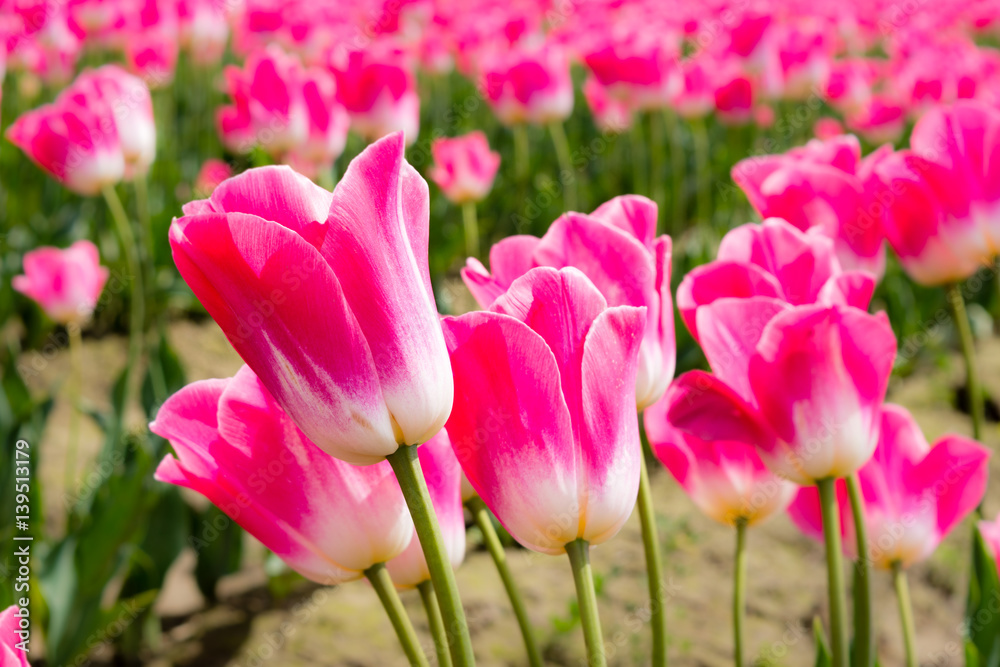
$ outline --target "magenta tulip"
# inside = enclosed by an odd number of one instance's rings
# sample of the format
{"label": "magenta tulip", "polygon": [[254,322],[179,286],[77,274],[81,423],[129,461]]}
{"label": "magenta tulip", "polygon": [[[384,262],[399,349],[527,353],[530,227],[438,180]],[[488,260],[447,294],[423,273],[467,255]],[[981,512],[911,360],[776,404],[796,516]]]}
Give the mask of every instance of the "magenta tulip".
{"label": "magenta tulip", "polygon": [[686,381],[669,389],[663,399],[644,411],[644,426],[653,452],[699,508],[707,516],[726,525],[735,526],[741,522],[752,527],[784,509],[794,497],[797,487],[792,483],[777,476],[766,467],[753,445],[735,434],[728,440],[707,441],[672,426],[672,415],[689,409],[687,403],[692,396]]}
{"label": "magenta tulip", "polygon": [[434,163],[429,176],[439,186],[450,201],[457,204],[482,201],[489,192],[500,165],[500,155],[490,149],[486,136],[482,131],[475,131],[459,137],[435,139],[431,147]]}
{"label": "magenta tulip", "polygon": [[308,136],[305,142],[291,150],[285,157],[286,161],[293,166],[301,173],[313,177],[322,171],[331,169],[335,161],[343,152],[346,145],[350,119],[346,109],[336,100],[336,85],[334,77],[326,70],[318,68],[309,68],[304,72],[302,80],[302,95],[308,117]]}
{"label": "magenta tulip", "polygon": [[813,304],[844,304],[866,309],[874,289],[874,278],[869,273],[858,271],[842,271],[831,240],[816,233],[805,234],[782,219],[769,219],[760,224],[746,224],[729,231],[721,241],[716,260],[695,268],[684,277],[677,291],[677,305],[683,320],[696,340],[700,340],[697,313],[700,307],[726,297],[742,298],[756,296],[775,298],[793,305]]}
{"label": "magenta tulip", "polygon": [[[910,413],[900,406],[886,404],[881,410],[881,432],[874,456],[858,473],[864,504],[864,515],[869,538],[868,553],[862,555],[879,568],[890,569],[896,563],[905,568],[928,558],[952,529],[977,507],[985,492],[988,472],[989,450],[972,440],[956,435],[945,436],[930,446]],[[801,488],[788,513],[798,527],[810,537],[823,539],[819,497],[815,488]],[[858,558],[853,522],[846,486],[841,481],[838,493],[844,549],[851,557]]]}
{"label": "magenta tulip", "polygon": [[196,178],[194,186],[194,191],[197,196],[208,198],[216,188],[223,182],[232,177],[232,170],[228,163],[218,159],[209,159],[204,162]]}
{"label": "magenta tulip", "polygon": [[589,77],[583,85],[583,93],[596,125],[600,130],[616,134],[623,132],[632,125],[632,111],[627,104],[612,97],[604,86],[595,77]]}
{"label": "magenta tulip", "polygon": [[640,449],[634,390],[639,349],[644,329],[645,309],[626,306],[609,307],[600,292],[576,269],[536,268],[518,279],[486,310],[443,320],[455,378],[455,405],[447,427],[459,461],[472,487],[512,535],[529,549],[550,554],[564,553],[566,545],[580,539],[596,545],[614,536],[633,510],[639,483]]}
{"label": "magenta tulip", "polygon": [[[26,621],[30,624],[26,627],[22,626],[18,612],[23,608],[12,605],[0,613],[0,667],[30,667],[27,657],[27,651],[17,646],[30,635],[18,633],[29,633],[31,616]],[[24,646],[31,646],[25,642]]]}
{"label": "magenta tulip", "polygon": [[101,266],[97,247],[88,240],[80,240],[64,250],[52,247],[43,247],[26,253],[23,260],[24,275],[15,276],[12,280],[13,288],[37,302],[53,320],[61,324],[81,324],[90,319],[109,275],[108,269]]}
{"label": "magenta tulip", "polygon": [[937,285],[966,279],[981,267],[990,265],[1000,246],[1000,172],[992,159],[1000,153],[1000,112],[977,102],[965,101],[948,108],[937,108],[927,113],[915,126],[910,140],[911,150],[902,150],[884,159],[875,170],[885,183],[889,194],[885,222],[886,235],[908,274],[923,285]]}
{"label": "magenta tulip", "polygon": [[865,270],[880,279],[885,270],[884,237],[880,213],[884,205],[876,199],[882,185],[873,170],[891,149],[886,147],[861,160],[859,141],[853,135],[841,135],[825,141],[814,140],[783,155],[771,155],[747,158],[736,164],[732,171],[733,180],[746,194],[751,203],[761,216],[783,218],[799,229],[805,231],[813,229],[834,240],[837,256],[845,270]]}
{"label": "magenta tulip", "polygon": [[[446,554],[453,568],[457,569],[464,559],[466,540],[465,521],[461,491],[462,472],[454,453],[448,433],[443,429],[420,447],[418,453],[421,468],[427,484],[433,507],[439,523],[444,541]],[[405,550],[386,564],[395,585],[401,589],[411,589],[431,578],[426,560],[418,539],[415,535]]]}
{"label": "magenta tulip", "polygon": [[105,186],[113,185],[123,179],[126,165],[116,125],[103,108],[95,110],[61,98],[54,103],[42,106],[19,117],[7,130],[6,137],[27,154],[30,159],[69,189],[79,194],[90,196],[99,194]]}
{"label": "magenta tulip", "polygon": [[306,435],[330,454],[354,464],[370,464],[381,460],[401,446],[422,443],[440,431],[451,409],[453,393],[452,375],[429,278],[427,249],[429,213],[427,184],[403,158],[403,134],[399,132],[371,145],[353,161],[332,195],[286,167],[254,168],[221,184],[208,199],[189,203],[170,229],[170,240],[178,270],[239,353]]}
{"label": "magenta tulip", "polygon": [[979,521],[977,525],[979,531],[991,555],[996,563],[998,568],[998,575],[1000,575],[1000,513],[994,521]]}
{"label": "magenta tulip", "polygon": [[412,540],[413,528],[404,499],[388,462],[360,468],[326,455],[299,430],[249,368],[244,366],[234,378],[223,380],[205,380],[189,385],[165,401],[149,429],[170,441],[177,457],[167,455],[156,471],[156,479],[198,491],[303,576],[330,585],[362,578],[366,569],[400,555]]}
{"label": "magenta tulip", "polygon": [[548,44],[538,49],[507,49],[484,56],[480,64],[483,80],[482,88],[485,96],[501,123],[508,126],[526,123],[541,125],[564,120],[572,113],[574,99],[573,90],[568,57],[557,45]]}
{"label": "magenta tulip", "polygon": [[559,268],[571,266],[580,270],[590,279],[611,306],[646,307],[647,321],[639,358],[636,396],[640,410],[659,400],[673,376],[675,367],[675,346],[673,308],[670,284],[672,242],[668,235],[656,237],[657,205],[645,197],[627,194],[608,201],[590,214],[568,213],[557,219],[541,239],[527,235],[509,237],[494,245],[490,252],[492,275],[475,259],[470,259],[461,276],[481,307],[486,308],[521,276],[533,268],[543,266]]}
{"label": "magenta tulip", "polygon": [[395,132],[403,132],[408,145],[415,142],[419,133],[420,103],[413,74],[407,66],[404,55],[397,51],[370,50],[350,52],[346,63],[333,65],[337,86],[337,99],[349,112],[353,128],[368,140],[374,141]]}

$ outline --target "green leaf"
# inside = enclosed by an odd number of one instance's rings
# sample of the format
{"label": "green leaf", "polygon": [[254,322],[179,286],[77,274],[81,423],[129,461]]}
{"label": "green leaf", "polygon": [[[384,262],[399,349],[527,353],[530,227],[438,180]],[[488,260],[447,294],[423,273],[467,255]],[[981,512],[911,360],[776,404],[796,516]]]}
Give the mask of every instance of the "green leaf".
{"label": "green leaf", "polygon": [[216,601],[216,585],[221,578],[238,570],[242,559],[243,529],[214,505],[210,505],[204,512],[195,513],[189,543],[197,550],[196,579],[200,590],[207,600]]}
{"label": "green leaf", "polygon": [[159,407],[169,396],[183,387],[186,383],[186,375],[178,356],[167,340],[165,334],[161,332],[157,343],[150,351],[146,374],[143,380],[141,391],[142,404],[146,413],[150,419],[154,418]]}
{"label": "green leaf", "polygon": [[1000,579],[998,575],[997,564],[977,527],[974,532],[972,564],[965,622],[969,640],[974,647],[978,659],[977,663],[982,667],[1000,667],[1000,615],[995,610],[1000,602]]}
{"label": "green leaf", "polygon": [[816,654],[815,667],[832,667],[833,661],[832,654],[828,644],[822,624],[819,618],[815,617],[813,623],[813,631],[816,644]]}

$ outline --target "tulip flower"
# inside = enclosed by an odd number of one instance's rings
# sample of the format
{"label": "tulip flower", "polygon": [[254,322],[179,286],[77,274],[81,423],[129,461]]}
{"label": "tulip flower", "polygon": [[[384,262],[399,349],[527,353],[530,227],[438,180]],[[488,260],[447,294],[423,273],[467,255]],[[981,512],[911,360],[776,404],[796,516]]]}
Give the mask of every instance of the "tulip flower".
{"label": "tulip flower", "polygon": [[443,544],[417,461],[416,445],[434,436],[446,422],[453,400],[453,381],[429,277],[427,249],[429,216],[427,184],[404,159],[404,134],[398,132],[370,145],[351,164],[332,195],[286,167],[254,168],[219,185],[208,199],[186,204],[183,217],[172,222],[169,237],[179,272],[236,349],[306,436],[333,456],[353,464],[368,465],[390,458],[409,504],[442,607],[455,660],[461,665],[471,661],[471,646],[452,571],[446,563]]}
{"label": "tulip flower", "polygon": [[126,166],[126,177],[145,174],[155,158],[156,148],[156,128],[151,97],[148,89],[141,79],[130,74],[117,65],[107,65],[94,70],[86,70],[60,95],[81,106],[96,108],[103,106],[114,121]]}
{"label": "tulip flower", "polygon": [[353,128],[371,142],[393,133],[403,131],[408,146],[415,142],[419,132],[419,110],[420,104],[413,75],[404,63],[402,54],[392,51],[376,50],[352,51],[344,64],[334,63],[333,70],[337,86],[337,99],[349,112]]}
{"label": "tulip flower", "polygon": [[544,125],[565,120],[571,114],[573,107],[573,89],[568,59],[562,50],[551,44],[535,50],[515,49],[485,54],[479,64],[482,73],[484,94],[502,124],[512,126],[526,123]]}
{"label": "tulip flower", "polygon": [[11,606],[0,613],[0,664],[4,667],[30,667],[27,658],[27,652],[17,645],[22,642],[23,636],[18,634],[22,629],[18,614],[21,608],[16,606]]}
{"label": "tulip flower", "polygon": [[500,155],[490,150],[485,134],[478,130],[466,135],[454,138],[442,138],[434,140],[431,147],[434,163],[429,176],[442,190],[449,200],[462,206],[466,240],[467,253],[475,258],[479,253],[479,235],[475,203],[485,198],[492,187],[495,176],[500,164]]}
{"label": "tulip flower", "polygon": [[761,216],[782,218],[803,231],[814,229],[834,240],[838,259],[845,269],[867,271],[880,280],[885,268],[884,234],[879,213],[883,206],[877,197],[882,185],[873,171],[892,149],[885,147],[861,160],[859,141],[852,135],[842,135],[825,141],[813,140],[803,147],[794,149],[783,155],[772,155],[747,158],[736,164],[732,171],[733,180],[746,194],[751,203]]}
{"label": "tulip flower", "polygon": [[632,126],[632,111],[625,103],[612,97],[607,90],[596,78],[590,77],[585,82],[583,86],[583,93],[596,125],[601,131],[616,135],[621,133]]}
{"label": "tulip flower", "polygon": [[197,196],[208,198],[215,189],[223,182],[232,177],[232,170],[228,163],[218,159],[214,159],[205,160],[196,178],[194,186],[194,191]]}
{"label": "tulip flower", "polygon": [[106,109],[94,109],[60,98],[55,102],[28,112],[20,117],[7,129],[6,136],[40,167],[73,192],[87,196],[99,194],[103,189],[120,181],[125,173],[125,160],[116,125],[105,113]]}
{"label": "tulip flower", "polygon": [[715,108],[721,121],[727,124],[736,125],[745,124],[751,119],[755,101],[754,84],[750,78],[742,74],[733,72],[728,76],[719,76],[714,95],[715,99]]}
{"label": "tulip flower", "polygon": [[[303,576],[328,586],[367,577],[382,597],[385,593],[384,564],[403,553],[412,540],[413,528],[402,494],[388,462],[358,468],[326,454],[303,434],[246,365],[231,379],[195,381],[166,400],[149,429],[169,441],[176,455],[166,455],[154,474],[157,480],[198,491]],[[399,637],[406,647],[413,627]]]}
{"label": "tulip flower", "polygon": [[673,376],[675,365],[675,347],[672,297],[670,292],[671,240],[666,234],[656,238],[657,207],[650,199],[636,195],[624,195],[608,201],[590,214],[568,213],[557,219],[541,239],[525,235],[509,237],[494,245],[490,252],[491,275],[478,260],[470,259],[462,272],[463,280],[482,308],[487,308],[520,277],[535,267],[546,266],[560,268],[572,266],[583,272],[595,285],[610,305],[646,307],[647,321],[640,353],[636,391],[637,407],[641,410],[659,400]]}
{"label": "tulip flower", "polygon": [[609,306],[597,288],[576,268],[555,269],[541,266],[516,279],[505,294],[494,301],[490,309],[443,320],[455,381],[455,405],[447,426],[459,462],[473,488],[515,539],[530,549],[549,554],[567,553],[573,565],[588,651],[592,660],[602,661],[602,643],[592,579],[588,579],[589,545],[603,543],[617,534],[634,507],[638,489],[641,451],[634,395],[638,356],[645,323],[644,308]]}
{"label": "tulip flower", "polygon": [[639,28],[636,32],[622,39],[607,36],[593,49],[584,55],[583,60],[598,81],[609,90],[612,97],[624,101],[634,110],[660,109],[667,105],[670,95],[671,71],[670,63],[676,57],[675,53],[667,52],[663,45],[670,42]]}
{"label": "tulip flower", "polygon": [[309,121],[309,136],[303,144],[292,149],[285,159],[300,172],[311,177],[318,175],[328,181],[324,186],[333,187],[332,169],[335,161],[344,152],[350,120],[347,112],[336,99],[336,83],[332,75],[325,70],[310,67],[303,75],[302,94]]}
{"label": "tulip flower", "polygon": [[37,302],[54,321],[66,325],[72,324],[79,325],[90,319],[109,275],[108,270],[100,265],[100,259],[97,247],[88,240],[80,240],[64,250],[52,247],[42,247],[25,254],[23,262],[25,274],[16,276],[11,280],[13,288]]}
{"label": "tulip flower", "polygon": [[152,88],[161,88],[172,82],[179,54],[179,35],[178,12],[176,2],[169,0],[139,0],[131,11],[122,14],[125,19],[124,44],[124,52],[129,68]]}
{"label": "tulip flower", "polygon": [[[910,413],[902,407],[887,404],[882,408],[880,437],[874,456],[859,472],[864,520],[870,540],[867,551],[859,553],[849,512],[844,511],[849,503],[846,485],[838,484],[837,500],[841,508],[841,531],[846,551],[853,557],[869,561],[876,567],[893,571],[903,626],[908,665],[917,665],[914,647],[914,634],[905,569],[929,557],[952,529],[977,507],[985,493],[988,470],[989,450],[972,440],[957,435],[945,436],[930,447]],[[822,539],[823,533],[819,497],[814,488],[802,488],[788,511],[798,528],[811,537]]]}
{"label": "tulip flower", "polygon": [[278,46],[271,46],[266,49],[252,53],[247,59],[243,69],[229,65],[225,70],[227,90],[234,104],[219,109],[217,116],[220,135],[224,144],[232,150],[246,153],[257,144],[272,155],[280,157],[286,152],[302,145],[307,139],[309,131],[309,116],[302,92],[302,67],[297,57],[286,54]]}
{"label": "tulip flower", "polygon": [[972,336],[959,283],[983,267],[990,267],[1000,247],[1000,217],[996,214],[1000,191],[991,170],[989,157],[997,150],[1000,127],[1000,112],[979,102],[962,101],[949,108],[938,108],[929,112],[915,125],[910,142],[911,148],[888,156],[878,164],[875,171],[885,185],[885,228],[888,239],[908,274],[921,285],[945,285],[959,333],[966,364],[974,437],[980,438],[983,419],[983,405]]}
{"label": "tulip flower", "polygon": [[816,304],[844,304],[866,309],[874,289],[874,278],[864,271],[842,271],[830,239],[815,233],[803,233],[784,220],[773,218],[758,224],[745,224],[730,231],[723,237],[716,260],[695,268],[686,275],[677,289],[677,303],[682,319],[696,340],[700,340],[697,312],[700,308],[721,298],[761,296],[778,299],[793,305]]}
{"label": "tulip flower", "polygon": [[998,576],[1000,576],[1000,515],[993,521],[978,521],[977,527],[986,545],[998,566]]}
{"label": "tulip flower", "polygon": [[230,30],[223,6],[209,0],[178,0],[178,16],[180,27],[180,43],[190,54],[195,63],[201,65],[209,65],[217,63],[221,60],[225,52]]}

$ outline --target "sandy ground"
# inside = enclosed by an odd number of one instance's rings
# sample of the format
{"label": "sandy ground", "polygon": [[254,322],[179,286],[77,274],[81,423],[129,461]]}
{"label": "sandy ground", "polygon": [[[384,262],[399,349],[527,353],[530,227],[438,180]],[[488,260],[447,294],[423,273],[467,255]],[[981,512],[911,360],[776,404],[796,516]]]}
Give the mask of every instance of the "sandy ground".
{"label": "sandy ground", "polygon": [[[371,588],[362,581],[327,590],[306,585],[284,600],[274,600],[267,592],[260,548],[250,549],[244,570],[220,584],[221,604],[207,609],[191,578],[194,557],[186,553],[173,569],[157,606],[167,620],[162,647],[146,664],[241,667],[318,665],[383,666],[405,664],[389,624]],[[733,532],[703,517],[664,470],[652,470],[652,484],[668,577],[670,654],[673,666],[731,665],[730,606]],[[824,612],[826,588],[822,546],[802,536],[786,517],[780,516],[750,532],[748,651],[765,665],[812,665],[811,619]],[[600,607],[611,665],[647,665],[650,639],[643,615],[645,580],[638,518],[634,515],[618,537],[593,551],[595,569],[602,581]],[[965,593],[970,527],[967,521],[945,542],[930,561],[914,568],[910,575],[918,626],[918,650],[923,664],[961,665],[959,626]],[[580,627],[570,622],[573,585],[567,560],[511,549],[509,555],[547,659],[553,665],[584,665]],[[458,575],[479,662],[483,667],[526,664],[517,629],[494,568],[474,529],[470,531],[470,552]],[[968,433],[967,417],[951,408],[951,397],[962,372],[957,357],[944,369],[930,368],[908,379],[894,381],[889,398],[911,408],[931,441],[947,431]],[[177,322],[170,330],[171,340],[180,353],[191,380],[231,375],[241,364],[214,323]],[[69,407],[61,387],[69,369],[65,354],[56,354],[30,383],[36,391],[57,390],[60,398],[42,444],[42,473],[47,490],[62,488],[62,455]],[[85,341],[85,395],[98,405],[108,393],[112,369],[121,368],[126,341],[108,337]],[[903,665],[898,616],[888,573],[878,572],[874,584],[878,650],[884,666]],[[981,368],[988,389],[1000,397],[1000,339],[981,343]],[[97,427],[85,420],[80,455],[85,463],[97,450],[101,438]],[[416,593],[402,595],[421,634],[426,627]],[[58,530],[58,493],[48,492],[50,527]],[[994,484],[986,504],[988,516],[1000,509],[1000,487]],[[996,422],[987,428],[987,444],[1000,445]],[[993,461],[992,474],[997,476],[1000,458]],[[422,634],[431,654],[429,636]]]}

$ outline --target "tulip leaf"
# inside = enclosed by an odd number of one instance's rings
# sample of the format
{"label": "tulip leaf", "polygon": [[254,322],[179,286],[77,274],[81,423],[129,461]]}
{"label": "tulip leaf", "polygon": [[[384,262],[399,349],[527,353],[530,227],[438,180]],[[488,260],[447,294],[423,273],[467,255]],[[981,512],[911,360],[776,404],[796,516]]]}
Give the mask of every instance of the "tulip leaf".
{"label": "tulip leaf", "polygon": [[832,667],[833,663],[832,654],[820,619],[816,617],[813,622],[813,629],[816,645],[816,654],[815,667]]}
{"label": "tulip leaf", "polygon": [[972,565],[966,613],[965,625],[971,647],[967,646],[967,654],[973,650],[977,657],[976,664],[982,667],[1000,667],[1000,597],[1000,579],[998,575],[997,564],[978,529],[974,530]]}
{"label": "tulip leaf", "polygon": [[170,395],[183,387],[186,383],[186,376],[179,358],[177,354],[168,341],[165,334],[161,333],[157,342],[150,351],[146,374],[143,380],[141,391],[142,404],[146,414],[151,421],[154,417],[159,407]]}
{"label": "tulip leaf", "polygon": [[216,586],[221,578],[237,571],[241,565],[242,557],[243,531],[236,523],[214,505],[210,505],[205,511],[194,513],[188,540],[189,545],[193,547],[197,553],[197,562],[195,572],[197,584],[205,598],[211,602],[217,601]]}

